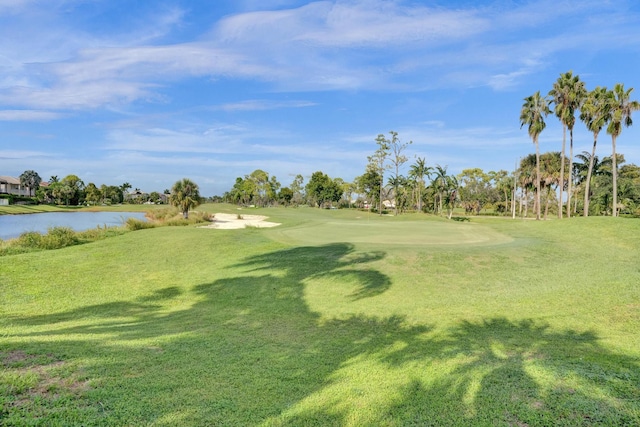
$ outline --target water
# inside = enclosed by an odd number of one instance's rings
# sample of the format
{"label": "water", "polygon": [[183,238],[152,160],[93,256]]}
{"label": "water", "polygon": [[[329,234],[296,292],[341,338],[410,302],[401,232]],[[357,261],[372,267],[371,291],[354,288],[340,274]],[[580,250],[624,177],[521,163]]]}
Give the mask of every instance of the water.
{"label": "water", "polygon": [[145,220],[145,214],[141,212],[52,212],[50,213],[24,214],[18,215],[0,215],[0,239],[5,240],[16,238],[25,232],[33,231],[46,234],[49,228],[58,226],[65,227],[69,227],[76,231],[82,231],[106,225],[107,227],[120,226],[130,217]]}

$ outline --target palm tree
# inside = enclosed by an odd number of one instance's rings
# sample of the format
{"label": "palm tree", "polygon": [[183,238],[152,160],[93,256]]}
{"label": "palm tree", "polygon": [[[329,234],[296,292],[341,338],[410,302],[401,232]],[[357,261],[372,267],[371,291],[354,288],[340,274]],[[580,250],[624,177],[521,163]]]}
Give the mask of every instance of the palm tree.
{"label": "palm tree", "polygon": [[411,183],[405,176],[400,175],[398,176],[391,176],[388,180],[388,184],[391,188],[390,187],[389,193],[393,192],[394,209],[397,213],[399,207],[400,209],[400,213],[404,211],[406,207],[408,198],[408,192],[411,187]]}
{"label": "palm tree", "polygon": [[201,198],[199,194],[199,186],[189,179],[183,178],[182,180],[178,181],[173,185],[169,199],[170,203],[180,209],[183,215],[183,218],[188,219],[188,213],[190,209],[194,208],[200,204]]}
{"label": "palm tree", "polygon": [[127,192],[128,190],[132,188],[131,184],[128,182],[126,182],[124,183],[118,187],[120,191],[121,196],[120,199],[124,202],[126,198]]}
{"label": "palm tree", "polygon": [[443,195],[446,191],[448,184],[447,166],[443,167],[436,165],[434,175],[435,173],[435,178],[433,179],[432,184],[437,195],[437,205],[434,197],[434,209],[437,214],[441,214],[443,206]]}
{"label": "palm tree", "polygon": [[[584,82],[580,81],[579,76],[573,76],[572,71],[569,71],[558,78],[549,94],[555,106],[554,112],[563,125],[563,136],[561,156],[560,175],[560,197],[558,201],[558,217],[562,219],[562,195],[564,183],[565,159],[566,130],[569,129],[570,135],[569,173],[571,173],[573,157],[573,128],[575,124],[575,113],[581,106],[586,95],[586,90]],[[572,180],[569,178],[567,189],[567,216],[570,217],[570,203],[572,187]]]}
{"label": "palm tree", "polygon": [[458,189],[459,185],[457,178],[453,175],[449,175],[445,177],[445,193],[446,197],[445,202],[448,208],[448,219],[451,219],[455,206],[455,202],[457,198]]}
{"label": "palm tree", "polygon": [[522,216],[522,201],[525,208],[524,217],[527,217],[528,209],[528,196],[529,192],[535,189],[536,155],[534,154],[530,154],[521,159],[517,174],[519,184],[522,190],[522,194],[520,206],[520,213]]}
{"label": "palm tree", "polygon": [[[552,194],[563,184],[563,180],[561,178],[561,164],[563,163],[560,152],[548,152],[540,155],[541,171],[541,185],[543,185],[546,191],[546,196],[544,218],[547,219],[549,208],[549,204]],[[561,190],[559,194],[563,194]],[[559,207],[561,210],[561,205]]]}
{"label": "palm tree", "polygon": [[38,189],[42,180],[38,173],[33,170],[27,170],[20,175],[19,179],[22,186],[26,186],[29,190],[29,195],[31,198],[34,189]]}
{"label": "palm tree", "polygon": [[593,171],[597,139],[602,128],[610,121],[611,115],[611,107],[608,99],[610,92],[604,87],[596,87],[593,91],[589,92],[583,105],[581,111],[580,118],[585,124],[588,130],[593,132],[594,140],[585,183],[584,204],[584,212],[583,214],[586,218],[589,214],[589,195],[591,178]]}
{"label": "palm tree", "polygon": [[536,148],[536,220],[540,220],[540,167],[538,138],[540,134],[546,126],[544,119],[550,112],[549,103],[551,102],[545,97],[541,96],[539,90],[535,94],[524,99],[524,103],[521,110],[520,117],[521,127],[528,124],[528,133],[532,140]]}
{"label": "palm tree", "polygon": [[421,158],[418,157],[413,165],[410,166],[409,177],[415,181],[416,185],[417,207],[419,212],[423,211],[422,210],[422,194],[425,187],[425,177],[429,178],[433,168],[426,165],[425,157]]}
{"label": "palm tree", "polygon": [[[588,177],[590,164],[593,169],[592,172],[598,170],[599,166],[599,160],[597,156],[593,156],[590,152],[586,151],[582,151],[582,153],[576,155],[577,162],[573,163],[574,167],[574,178],[576,182],[576,189],[578,186],[582,190],[590,191],[591,184],[588,186],[586,186],[587,178]],[[587,197],[591,198],[590,197],[589,193]]]}
{"label": "palm tree", "polygon": [[617,176],[616,153],[616,140],[622,130],[622,125],[628,127],[632,124],[631,113],[640,109],[640,103],[634,100],[630,100],[630,95],[634,88],[631,88],[625,91],[623,84],[617,83],[610,96],[611,119],[607,128],[607,133],[611,135],[612,139],[612,150],[613,204],[612,215],[617,217]]}

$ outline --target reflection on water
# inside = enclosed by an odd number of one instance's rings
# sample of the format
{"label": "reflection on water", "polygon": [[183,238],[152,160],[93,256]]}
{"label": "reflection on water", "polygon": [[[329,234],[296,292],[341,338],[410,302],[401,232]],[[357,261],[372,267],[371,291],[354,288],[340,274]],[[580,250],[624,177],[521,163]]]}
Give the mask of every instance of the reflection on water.
{"label": "reflection on water", "polygon": [[98,226],[105,226],[110,227],[123,225],[126,220],[131,217],[144,220],[146,215],[142,212],[53,212],[49,213],[26,214],[20,215],[0,215],[0,239],[6,240],[18,237],[24,232],[33,231],[43,233],[47,233],[48,229],[56,226],[69,227],[76,231],[82,231],[94,228]]}

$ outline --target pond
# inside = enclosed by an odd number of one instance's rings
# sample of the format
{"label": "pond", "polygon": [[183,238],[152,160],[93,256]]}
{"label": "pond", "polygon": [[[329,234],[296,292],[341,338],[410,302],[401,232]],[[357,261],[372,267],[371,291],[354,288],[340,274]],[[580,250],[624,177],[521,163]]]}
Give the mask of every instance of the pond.
{"label": "pond", "polygon": [[126,220],[131,217],[143,220],[145,220],[145,212],[51,212],[49,213],[23,214],[17,215],[0,215],[0,239],[5,240],[16,238],[25,232],[33,231],[46,234],[49,228],[60,226],[63,227],[69,227],[76,231],[82,231],[102,226],[112,227],[123,225]]}

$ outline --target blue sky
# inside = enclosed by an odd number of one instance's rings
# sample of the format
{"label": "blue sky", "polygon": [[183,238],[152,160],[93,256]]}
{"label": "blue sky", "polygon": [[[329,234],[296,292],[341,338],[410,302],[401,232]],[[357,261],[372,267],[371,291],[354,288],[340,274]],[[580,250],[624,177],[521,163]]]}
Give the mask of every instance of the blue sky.
{"label": "blue sky", "polygon": [[[640,99],[640,4],[635,0],[581,0],[414,1],[348,0],[322,1],[268,0],[164,1],[79,0],[0,0],[0,175],[19,176],[24,170],[35,169],[43,179],[76,174],[86,183],[117,185],[127,182],[145,191],[162,191],[186,176],[200,185],[202,195],[221,194],[230,189],[236,178],[262,168],[287,186],[296,174],[307,176],[318,170],[349,181],[363,173],[377,134],[395,130],[403,141],[413,140],[407,155],[425,157],[429,165],[441,164],[456,174],[465,168],[512,169],[519,157],[535,151],[525,129],[520,129],[519,112],[524,98],[539,90],[546,94],[560,74],[572,69],[591,88],[621,83],[636,88],[631,97]],[[634,127],[624,129],[617,146],[629,162],[640,164],[640,111]],[[553,115],[540,139],[541,151],[561,150],[562,129]],[[575,152],[591,149],[592,137],[578,121],[575,131]],[[610,137],[603,132],[598,141],[598,155],[611,154]]]}

